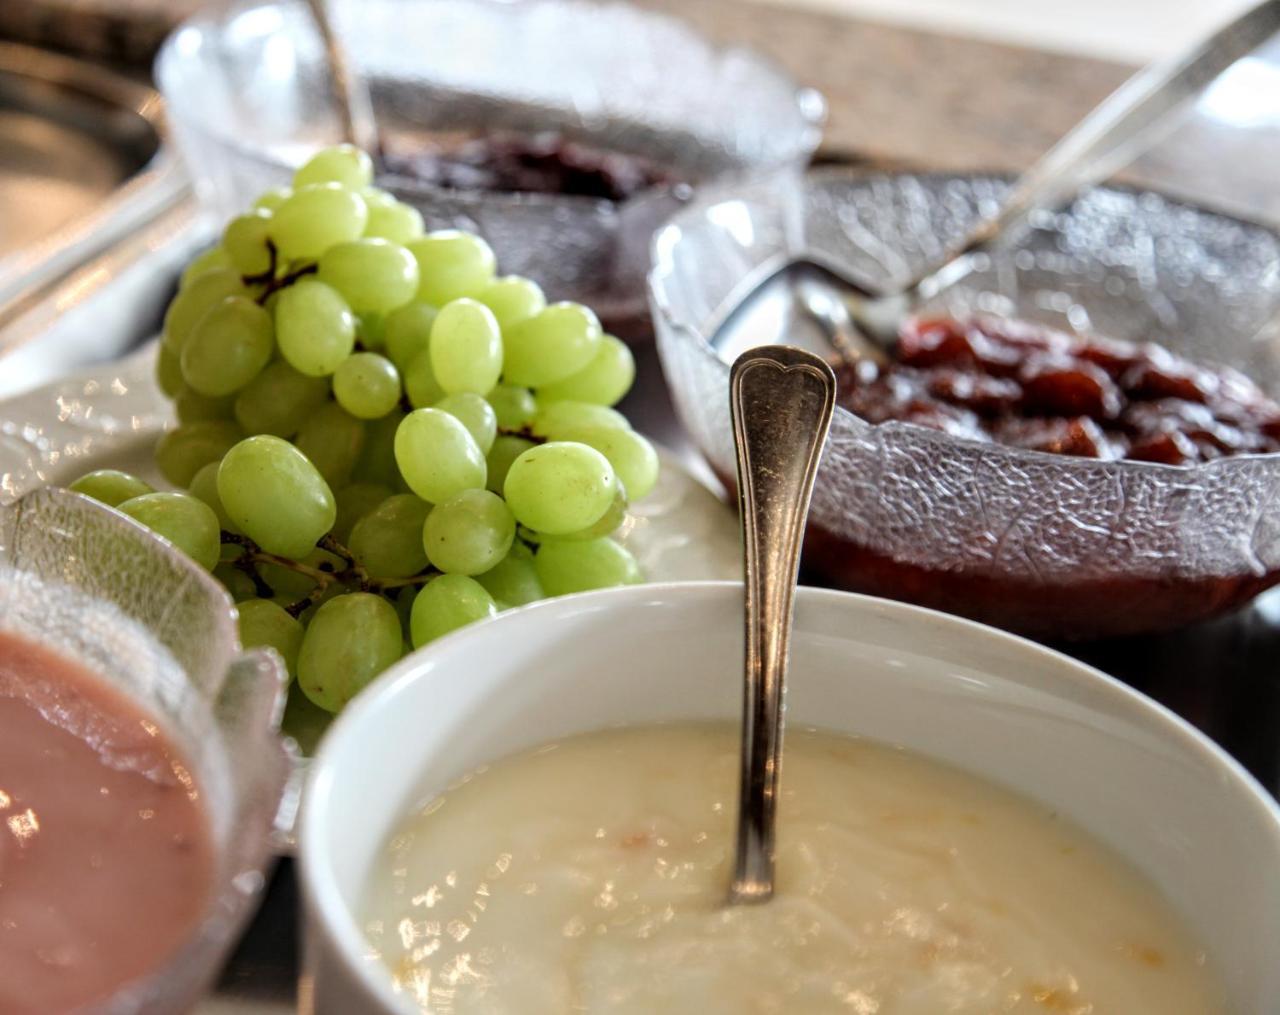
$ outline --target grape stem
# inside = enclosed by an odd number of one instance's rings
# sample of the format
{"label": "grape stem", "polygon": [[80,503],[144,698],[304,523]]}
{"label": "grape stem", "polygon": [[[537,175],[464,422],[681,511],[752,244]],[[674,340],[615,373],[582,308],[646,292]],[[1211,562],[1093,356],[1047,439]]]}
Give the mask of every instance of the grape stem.
{"label": "grape stem", "polygon": [[263,285],[264,289],[255,300],[260,305],[265,305],[270,296],[276,292],[292,285],[302,278],[318,271],[318,263],[306,264],[278,278],[276,276],[279,258],[277,248],[269,238],[266,242],[269,258],[269,267],[261,273],[254,275],[242,275],[242,282],[246,285]]}
{"label": "grape stem", "polygon": [[506,428],[498,427],[498,433],[503,436],[507,436],[516,437],[527,440],[536,445],[547,443],[548,438],[537,435],[527,426],[517,429]]}

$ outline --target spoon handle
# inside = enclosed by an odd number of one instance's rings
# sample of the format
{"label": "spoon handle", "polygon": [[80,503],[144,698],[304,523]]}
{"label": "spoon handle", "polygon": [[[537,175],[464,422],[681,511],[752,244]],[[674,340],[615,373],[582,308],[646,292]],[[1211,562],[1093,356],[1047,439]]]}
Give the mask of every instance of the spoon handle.
{"label": "spoon handle", "polygon": [[736,863],[730,902],[764,902],[773,894],[775,830],[783,728],[784,685],[802,535],[814,481],[833,413],[836,383],[831,367],[818,356],[793,347],[770,346],[747,350],[734,363],[730,373],[731,409],[737,455],[739,502],[744,532],[746,631],[744,717]]}
{"label": "spoon handle", "polygon": [[344,141],[365,150],[376,163],[381,157],[380,141],[367,82],[353,67],[346,48],[338,35],[330,18],[326,0],[307,0],[307,5],[322,41],[331,78],[330,86],[337,110]]}

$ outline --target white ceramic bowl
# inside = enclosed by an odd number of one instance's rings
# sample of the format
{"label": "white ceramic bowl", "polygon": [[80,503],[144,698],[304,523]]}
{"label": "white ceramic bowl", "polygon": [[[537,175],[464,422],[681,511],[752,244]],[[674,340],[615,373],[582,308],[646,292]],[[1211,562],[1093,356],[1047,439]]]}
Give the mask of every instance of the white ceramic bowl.
{"label": "white ceramic bowl", "polygon": [[[798,596],[788,703],[790,720],[901,744],[1049,803],[1125,856],[1159,885],[1224,977],[1234,1012],[1270,1012],[1280,992],[1280,808],[1231,758],[1177,717],[1109,677],[1022,639],[931,611],[840,592],[803,588]],[[641,586],[545,601],[464,630],[405,660],[347,707],[322,745],[303,807],[300,854],[307,922],[307,961],[319,1013],[403,1013],[417,1010],[395,994],[382,967],[371,959],[353,911],[372,861],[398,819],[412,804],[480,764],[565,735],[613,725],[680,719],[737,718],[740,709],[741,585],[716,583]]]}

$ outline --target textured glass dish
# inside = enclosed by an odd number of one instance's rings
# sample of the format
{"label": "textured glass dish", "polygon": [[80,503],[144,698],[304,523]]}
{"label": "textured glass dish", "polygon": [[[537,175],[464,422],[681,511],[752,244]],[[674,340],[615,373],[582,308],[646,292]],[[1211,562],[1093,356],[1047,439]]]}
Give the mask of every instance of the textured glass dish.
{"label": "textured glass dish", "polygon": [[[555,130],[591,146],[644,156],[695,182],[735,177],[755,179],[790,172],[804,165],[819,139],[824,106],[817,93],[799,88],[773,65],[747,50],[715,48],[678,21],[621,4],[570,0],[429,0],[330,0],[331,17],[370,86],[384,146],[401,151],[439,132]],[[288,183],[292,170],[318,147],[340,139],[319,38],[302,3],[284,3],[211,10],[190,20],[169,39],[158,57],[156,72],[176,138],[207,199],[221,215],[244,206],[265,188]],[[592,197],[453,190],[390,175],[377,181],[422,211],[430,228],[460,227],[479,231],[493,244],[502,272],[530,275],[553,297],[588,302],[610,325],[645,317],[644,282],[651,231],[680,204],[682,188],[653,187],[618,205]]]}
{"label": "textured glass dish", "polygon": [[0,509],[0,629],[30,638],[80,660],[166,722],[166,728],[192,764],[206,803],[217,861],[210,900],[203,921],[159,970],[126,986],[92,1010],[110,1015],[185,1011],[214,978],[264,884],[264,869],[272,857],[276,819],[290,763],[276,730],[283,701],[284,672],[274,653],[240,651],[231,602],[211,577],[140,525],[73,492],[45,488]]}
{"label": "textured glass dish", "polygon": [[[1233,609],[1280,580],[1280,455],[1244,455],[1188,467],[1080,459],[964,440],[907,423],[870,424],[838,408],[812,501],[805,561],[810,573],[838,586],[928,605],[1032,634],[1078,638],[1170,629]],[[1198,362],[1238,367],[1276,398],[1280,385],[1280,237],[1267,229],[1143,192],[1098,187],[1060,213],[1043,213],[1025,237],[938,298],[930,313],[988,312],[1037,320],[1057,327],[1136,341],[1154,341]],[[656,235],[650,293],[661,359],[682,421],[723,479],[735,473],[728,403],[728,364],[737,349],[712,349],[707,338],[743,288],[786,254],[806,252],[834,263],[871,286],[888,286],[934,261],[982,214],[990,212],[1008,184],[998,178],[936,175],[867,175],[827,170],[809,174],[802,189],[747,187],[705,195]],[[748,341],[820,345],[817,331],[800,316],[784,308]]]}

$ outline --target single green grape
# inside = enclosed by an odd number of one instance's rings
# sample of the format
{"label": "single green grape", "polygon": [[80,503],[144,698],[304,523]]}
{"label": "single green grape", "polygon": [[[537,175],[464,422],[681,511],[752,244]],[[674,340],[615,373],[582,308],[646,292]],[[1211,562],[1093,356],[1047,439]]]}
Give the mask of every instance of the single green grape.
{"label": "single green grape", "polygon": [[227,514],[217,491],[217,476],[221,461],[207,463],[195,474],[188,488],[189,493],[207,505],[215,513],[221,529],[236,534],[240,534],[240,529]]}
{"label": "single green grape", "polygon": [[290,679],[296,676],[297,665],[305,630],[301,623],[277,604],[267,599],[252,599],[238,604],[237,608],[240,643],[244,649],[263,647],[274,649],[278,653],[285,665]]}
{"label": "single green grape", "polygon": [[234,267],[230,255],[222,246],[214,246],[205,250],[190,262],[181,274],[179,282],[179,291],[184,290],[189,287],[192,282],[206,272],[216,268],[229,268]]}
{"label": "single green grape", "polygon": [[579,371],[561,380],[538,389],[537,398],[544,402],[567,400],[609,406],[616,404],[630,389],[635,379],[635,362],[629,347],[614,336],[604,335],[595,356]]}
{"label": "single green grape", "polygon": [[502,434],[496,437],[486,457],[487,474],[486,489],[501,495],[503,491],[506,477],[512,463],[523,453],[536,445],[533,441],[518,436]]}
{"label": "single green grape", "polygon": [[506,329],[539,313],[546,307],[546,300],[540,287],[530,279],[520,276],[511,275],[497,278],[476,295],[477,300],[490,308],[502,329]]}
{"label": "single green grape", "polygon": [[433,325],[428,349],[434,374],[442,389],[448,394],[468,392],[483,396],[495,387],[502,371],[503,361],[503,348],[501,332],[497,320],[487,306],[469,298],[459,298],[442,306]]}
{"label": "single green grape", "polygon": [[433,324],[438,313],[437,309],[429,304],[418,302],[412,302],[390,312],[385,319],[384,331],[386,354],[401,372],[405,372],[418,354],[427,349]]}
{"label": "single green grape", "polygon": [[234,418],[235,395],[212,397],[201,394],[185,384],[173,395],[174,409],[179,422],[184,423]]}
{"label": "single green grape", "polygon": [[277,341],[283,358],[298,371],[309,376],[329,376],[353,352],[355,340],[356,319],[340,294],[330,286],[312,279],[303,279],[277,293],[274,314]]}
{"label": "single green grape", "polygon": [[317,469],[300,450],[281,438],[267,435],[258,435],[243,440],[225,453],[217,477],[217,490],[228,515],[251,539],[268,552],[296,560],[306,557],[333,525],[336,518],[336,508],[331,490]]}
{"label": "single green grape", "polygon": [[394,608],[382,596],[359,592],[339,595],[320,606],[311,619],[304,635],[297,663],[297,684],[313,703],[331,712],[338,711],[371,681],[401,657],[403,645],[399,620]]}
{"label": "single green grape", "polygon": [[329,384],[325,378],[308,376],[297,371],[286,362],[279,360],[268,364],[234,399],[234,416],[247,435],[268,434],[291,439],[300,430],[305,421],[328,400]]}
{"label": "single green grape", "polygon": [[348,482],[363,451],[366,439],[364,423],[349,414],[337,403],[331,402],[324,405],[305,421],[295,440],[297,447],[311,462],[331,487],[341,486]]}
{"label": "single green grape", "polygon": [[365,351],[381,350],[385,344],[385,318],[382,314],[370,312],[356,314],[357,322],[357,341]]}
{"label": "single green grape", "polygon": [[173,299],[166,311],[162,334],[162,343],[173,355],[179,355],[195,327],[212,308],[231,296],[245,296],[247,291],[238,272],[229,267],[209,269],[197,277]]}
{"label": "single green grape", "polygon": [[423,527],[432,512],[432,507],[413,494],[398,494],[388,498],[359,520],[352,529],[348,547],[373,578],[405,578],[422,571],[428,563],[428,556],[423,544]]}
{"label": "single green grape", "polygon": [[494,410],[499,429],[515,431],[523,430],[531,425],[538,410],[536,399],[529,389],[518,386],[499,384],[485,396],[487,400]]}
{"label": "single green grape", "polygon": [[467,392],[447,396],[436,403],[434,407],[448,413],[461,421],[473,438],[483,455],[487,455],[493,444],[497,433],[497,425],[496,414],[488,402],[479,395]]}
{"label": "single green grape", "polygon": [[213,306],[194,328],[182,348],[180,356],[184,380],[194,390],[206,396],[217,397],[230,395],[246,386],[270,361],[274,348],[274,331],[270,314],[255,302],[240,296],[230,296]]}
{"label": "single green grape", "polygon": [[119,504],[118,509],[169,541],[206,570],[212,571],[219,561],[220,549],[220,530],[217,518],[209,507],[196,498],[185,493],[153,492],[134,497]]}
{"label": "single green grape", "polygon": [[316,259],[333,245],[356,239],[362,235],[367,221],[368,213],[363,197],[335,181],[296,186],[290,196],[276,208],[269,224],[268,233],[283,260]]}
{"label": "single green grape", "polygon": [[412,300],[418,288],[418,263],[405,247],[379,238],[362,238],[334,245],[323,252],[319,259],[318,279],[338,291],[354,311],[361,312],[386,313]]}
{"label": "single green grape", "polygon": [[237,424],[226,420],[211,420],[182,424],[162,436],[156,446],[155,460],[164,478],[176,486],[187,488],[196,473],[204,465],[218,460],[244,436]]}
{"label": "single green grape", "polygon": [[164,394],[171,398],[175,398],[185,387],[181,371],[180,358],[177,353],[165,345],[159,344],[156,363],[156,377],[157,385]]}
{"label": "single green grape", "polygon": [[607,459],[597,451],[585,445],[571,442],[550,442],[524,451],[510,466],[504,485],[504,495],[508,505],[520,523],[537,532],[549,535],[570,534],[587,528],[597,522],[608,510],[616,495],[617,478]]}
{"label": "single green grape", "polygon": [[549,540],[541,544],[535,556],[534,566],[542,588],[549,597],[621,585],[638,583],[644,580],[639,565],[629,551],[610,538],[579,541]]}
{"label": "single green grape", "polygon": [[512,326],[504,332],[504,362],[503,371],[505,382],[538,389],[569,377],[586,367],[596,356],[603,337],[598,320],[591,310],[577,303],[560,302],[549,305],[539,313]]}
{"label": "single green grape", "polygon": [[399,411],[394,411],[380,419],[369,422],[365,427],[365,446],[351,476],[357,482],[379,484],[396,489],[406,489],[395,459],[395,435],[405,414]]}
{"label": "single green grape", "polygon": [[292,187],[275,187],[263,192],[253,203],[252,208],[273,212],[283,204],[292,194]]}
{"label": "single green grape", "polygon": [[474,577],[495,600],[513,606],[520,606],[545,598],[545,593],[537,576],[532,557],[510,552],[489,571]]}
{"label": "single green grape", "polygon": [[213,575],[224,587],[234,602],[239,603],[257,598],[257,591],[253,581],[245,572],[228,562],[224,561],[219,563],[213,570]]}
{"label": "single green grape", "polygon": [[373,174],[373,166],[369,155],[359,148],[350,144],[342,144],[319,150],[294,173],[293,184],[294,189],[314,184],[336,183],[352,189],[362,189],[370,184]]}
{"label": "single green grape", "polygon": [[477,575],[490,570],[505,557],[511,546],[515,535],[515,518],[502,498],[488,490],[466,490],[437,505],[426,518],[421,537],[429,561],[434,567],[447,574]]}
{"label": "single green grape", "polygon": [[405,392],[410,404],[415,408],[423,408],[432,406],[446,395],[435,377],[428,349],[424,349],[412,361],[403,376]]}
{"label": "single green grape", "polygon": [[629,421],[620,413],[608,407],[575,401],[563,400],[540,406],[530,427],[534,434],[553,440],[573,440],[572,433],[584,428],[615,428],[625,430],[630,428]]}
{"label": "single green grape", "polygon": [[647,439],[631,430],[608,426],[581,426],[567,429],[562,439],[583,443],[597,450],[608,459],[631,501],[637,501],[648,495],[656,484],[659,475],[660,463],[655,449]]}
{"label": "single green grape", "polygon": [[420,282],[417,296],[419,300],[441,307],[455,298],[476,295],[491,283],[494,276],[496,261],[493,251],[483,239],[472,234],[456,230],[440,230],[408,242],[407,247],[418,261]]}
{"label": "single green grape", "polygon": [[410,625],[413,646],[418,648],[452,631],[471,623],[498,614],[496,604],[485,588],[473,579],[462,575],[442,575],[433,579],[419,591],[412,605]]}
{"label": "single green grape", "polygon": [[401,473],[413,492],[430,503],[440,503],[465,489],[481,489],[485,486],[486,468],[484,455],[463,423],[449,413],[433,408],[422,408],[408,414],[398,428],[395,439],[395,457]]}
{"label": "single green grape", "polygon": [[244,276],[260,276],[272,269],[272,260],[268,243],[268,228],[273,214],[265,208],[254,208],[248,212],[232,218],[225,227],[222,237],[222,247],[226,252],[233,267]]}
{"label": "single green grape", "polygon": [[425,229],[422,214],[413,206],[400,202],[391,194],[376,188],[365,188],[363,194],[369,209],[369,215],[365,230],[365,236],[384,238],[394,243],[403,244],[423,236]]}
{"label": "single green grape", "polygon": [[350,356],[339,365],[333,376],[333,392],[338,404],[351,415],[360,419],[378,419],[396,409],[400,399],[401,385],[399,373],[389,359],[375,353],[361,352]]}
{"label": "single green grape", "polygon": [[94,470],[80,477],[70,484],[70,489],[114,508],[128,499],[154,492],[154,488],[142,480],[126,472],[110,469]]}
{"label": "single green grape", "polygon": [[392,496],[394,491],[388,486],[370,482],[355,482],[335,490],[336,519],[332,531],[333,536],[341,543],[347,543],[354,525],[388,498]]}

